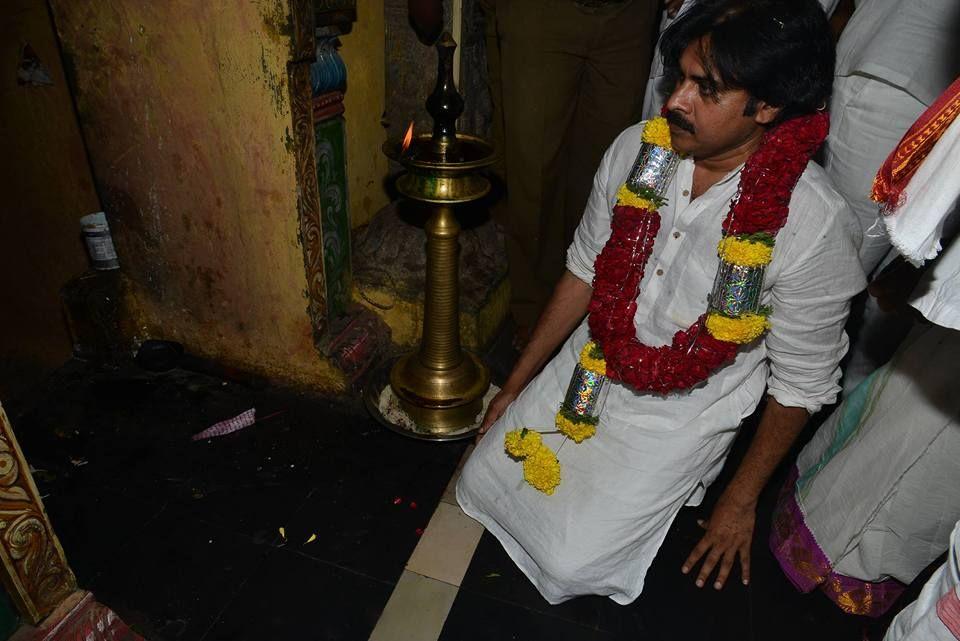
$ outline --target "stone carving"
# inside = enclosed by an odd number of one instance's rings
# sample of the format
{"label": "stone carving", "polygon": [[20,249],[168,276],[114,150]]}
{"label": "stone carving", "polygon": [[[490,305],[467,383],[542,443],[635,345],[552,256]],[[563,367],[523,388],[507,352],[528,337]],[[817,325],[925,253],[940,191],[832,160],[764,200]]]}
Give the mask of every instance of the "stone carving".
{"label": "stone carving", "polygon": [[313,105],[309,63],[289,64],[289,80],[291,108],[293,120],[293,149],[296,159],[296,179],[298,190],[297,202],[300,226],[300,241],[303,248],[307,282],[308,310],[312,323],[315,339],[320,337],[326,322],[326,299],[323,254],[323,235],[316,165],[313,118]]}
{"label": "stone carving", "polygon": [[33,623],[39,622],[76,589],[76,580],[67,563],[61,547],[46,516],[39,495],[5,412],[0,405],[0,558],[4,567],[3,578],[9,592],[16,602],[23,615]]}

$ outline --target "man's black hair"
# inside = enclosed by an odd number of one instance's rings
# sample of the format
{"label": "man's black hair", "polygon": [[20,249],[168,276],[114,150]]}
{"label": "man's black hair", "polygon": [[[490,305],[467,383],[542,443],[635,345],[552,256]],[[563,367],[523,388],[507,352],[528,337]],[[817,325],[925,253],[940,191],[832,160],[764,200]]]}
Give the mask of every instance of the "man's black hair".
{"label": "man's black hair", "polygon": [[690,44],[700,46],[701,59],[707,73],[716,83],[715,89],[744,88],[751,97],[745,115],[752,115],[756,108],[756,99],[781,109],[777,121],[813,112],[826,106],[830,95],[834,70],[835,48],[824,11],[816,0],[699,0],[662,34],[661,50],[670,88],[680,76],[679,60]]}

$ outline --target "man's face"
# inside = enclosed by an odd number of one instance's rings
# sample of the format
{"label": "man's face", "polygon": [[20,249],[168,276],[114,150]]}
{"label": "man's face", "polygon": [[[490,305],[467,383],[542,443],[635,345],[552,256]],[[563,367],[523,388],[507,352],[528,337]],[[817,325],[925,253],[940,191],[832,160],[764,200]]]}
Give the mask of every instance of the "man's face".
{"label": "man's face", "polygon": [[744,89],[721,88],[719,79],[713,77],[704,65],[700,53],[709,49],[696,42],[688,46],[680,58],[680,75],[677,84],[666,105],[673,146],[676,150],[697,160],[722,157],[743,145],[757,134],[761,124],[760,112],[752,116],[743,115],[750,96]]}

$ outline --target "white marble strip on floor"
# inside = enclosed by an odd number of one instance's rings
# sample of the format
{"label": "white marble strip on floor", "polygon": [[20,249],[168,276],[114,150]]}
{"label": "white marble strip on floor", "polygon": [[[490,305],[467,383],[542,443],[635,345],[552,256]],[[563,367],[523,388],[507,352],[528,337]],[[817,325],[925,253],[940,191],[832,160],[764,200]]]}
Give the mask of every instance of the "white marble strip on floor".
{"label": "white marble strip on floor", "polygon": [[444,582],[408,571],[404,571],[393,592],[368,641],[437,641],[459,588]]}
{"label": "white marble strip on floor", "polygon": [[459,506],[440,502],[416,548],[407,563],[406,569],[431,578],[459,587],[478,543],[483,532],[483,527],[478,523],[463,513]]}
{"label": "white marble strip on floor", "polygon": [[464,463],[474,449],[470,444],[461,460],[407,565],[368,641],[437,641],[483,531],[482,526],[462,512],[456,502],[455,487]]}

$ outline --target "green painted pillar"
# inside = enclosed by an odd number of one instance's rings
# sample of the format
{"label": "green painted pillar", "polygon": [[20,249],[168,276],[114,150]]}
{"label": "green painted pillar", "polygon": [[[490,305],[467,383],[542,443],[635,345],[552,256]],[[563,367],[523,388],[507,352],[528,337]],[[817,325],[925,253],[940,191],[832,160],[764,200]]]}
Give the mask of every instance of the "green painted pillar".
{"label": "green painted pillar", "polygon": [[313,100],[316,161],[321,210],[328,319],[332,320],[345,314],[351,291],[351,257],[349,201],[347,192],[345,123],[343,102],[347,71],[337,51],[339,43],[336,37],[318,37],[316,62],[312,65],[311,74],[314,95]]}

